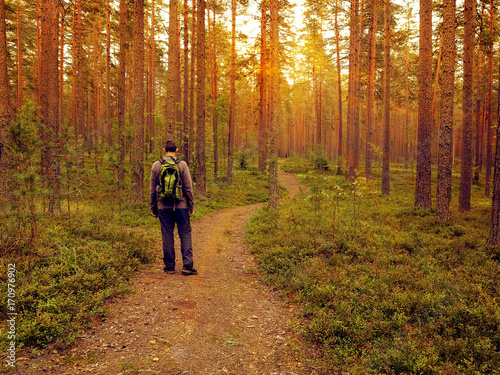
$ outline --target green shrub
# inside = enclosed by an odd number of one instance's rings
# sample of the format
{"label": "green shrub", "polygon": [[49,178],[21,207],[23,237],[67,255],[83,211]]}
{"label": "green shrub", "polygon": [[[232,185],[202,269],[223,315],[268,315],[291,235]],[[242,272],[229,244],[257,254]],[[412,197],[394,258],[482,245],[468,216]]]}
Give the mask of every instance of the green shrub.
{"label": "green shrub", "polygon": [[318,364],[324,373],[348,372],[354,374],[432,374],[437,373],[498,374],[500,370],[500,307],[498,303],[500,292],[500,263],[494,259],[496,252],[484,246],[488,228],[481,196],[472,196],[477,203],[471,213],[463,216],[453,212],[453,220],[447,224],[437,224],[431,212],[423,212],[412,209],[413,178],[409,172],[399,171],[390,197],[381,196],[377,185],[362,179],[350,184],[340,177],[311,172],[300,175],[301,180],[311,188],[309,199],[293,200],[281,203],[279,218],[271,218],[265,209],[251,221],[247,238],[262,270],[264,279],[301,304],[304,315],[303,332],[306,338],[322,349],[322,364]]}

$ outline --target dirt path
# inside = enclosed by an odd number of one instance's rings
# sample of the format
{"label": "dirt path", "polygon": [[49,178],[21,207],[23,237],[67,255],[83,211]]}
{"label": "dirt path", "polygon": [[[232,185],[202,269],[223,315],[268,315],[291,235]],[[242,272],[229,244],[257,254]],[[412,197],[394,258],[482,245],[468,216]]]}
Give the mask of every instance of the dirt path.
{"label": "dirt path", "polygon": [[[193,242],[195,246],[195,266],[199,272],[197,276],[181,276],[179,265],[175,276],[163,273],[161,258],[135,276],[134,292],[111,305],[108,318],[78,340],[70,349],[38,358],[18,358],[18,372],[25,374],[130,374],[138,373],[167,374],[313,374],[304,359],[305,351],[298,334],[292,330],[296,308],[288,305],[277,293],[261,282],[258,267],[243,240],[247,222],[261,205],[257,204],[223,210],[193,223]],[[280,172],[280,181],[293,195],[298,193],[298,179],[292,175]]]}

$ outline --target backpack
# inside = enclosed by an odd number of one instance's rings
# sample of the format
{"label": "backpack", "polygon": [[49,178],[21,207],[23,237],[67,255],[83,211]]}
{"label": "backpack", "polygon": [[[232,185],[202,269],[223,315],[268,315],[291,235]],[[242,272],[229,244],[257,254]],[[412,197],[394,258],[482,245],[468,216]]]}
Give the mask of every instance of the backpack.
{"label": "backpack", "polygon": [[182,184],[180,175],[180,171],[178,165],[179,161],[170,156],[171,160],[160,159],[161,167],[160,172],[159,185],[157,186],[157,190],[161,199],[167,202],[172,202],[179,201],[182,197]]}

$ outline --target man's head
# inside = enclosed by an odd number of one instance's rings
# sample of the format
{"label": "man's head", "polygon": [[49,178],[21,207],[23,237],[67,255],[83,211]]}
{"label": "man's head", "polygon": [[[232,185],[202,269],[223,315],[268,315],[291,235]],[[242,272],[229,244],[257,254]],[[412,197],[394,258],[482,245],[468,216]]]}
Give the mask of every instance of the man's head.
{"label": "man's head", "polygon": [[173,153],[177,152],[177,147],[174,141],[172,140],[168,140],[166,143],[164,148],[165,152],[169,153]]}

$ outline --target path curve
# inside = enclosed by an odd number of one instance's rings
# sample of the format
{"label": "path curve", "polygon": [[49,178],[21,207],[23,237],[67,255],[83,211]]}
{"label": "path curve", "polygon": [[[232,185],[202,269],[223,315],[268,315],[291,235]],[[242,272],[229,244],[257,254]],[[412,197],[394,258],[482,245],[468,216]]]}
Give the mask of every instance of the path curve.
{"label": "path curve", "polygon": [[[246,231],[246,223],[263,204],[255,204],[226,209],[193,222],[193,242],[195,246],[195,265],[199,272],[196,276],[181,276],[179,266],[174,276],[163,273],[161,257],[134,276],[134,292],[111,304],[107,319],[79,338],[71,348],[42,357],[19,359],[16,372],[27,374],[133,374],[137,373],[172,374],[313,374],[304,359],[305,350],[299,334],[291,329],[298,308],[288,304],[274,291],[261,281],[258,266],[243,239]],[[279,182],[290,191],[290,195],[298,194],[300,184],[296,176],[280,171]]]}

